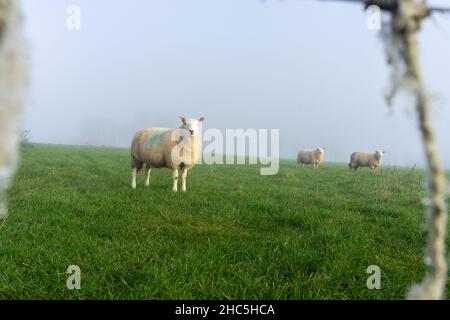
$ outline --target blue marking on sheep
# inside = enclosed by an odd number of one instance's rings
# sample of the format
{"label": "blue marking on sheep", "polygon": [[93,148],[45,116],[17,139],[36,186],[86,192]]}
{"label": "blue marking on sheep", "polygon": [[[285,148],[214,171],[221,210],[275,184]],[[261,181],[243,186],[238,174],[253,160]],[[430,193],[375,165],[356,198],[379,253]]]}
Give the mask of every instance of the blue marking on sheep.
{"label": "blue marking on sheep", "polygon": [[146,137],[145,142],[150,146],[160,143],[164,138],[164,136],[166,132],[162,132],[157,134],[156,134]]}

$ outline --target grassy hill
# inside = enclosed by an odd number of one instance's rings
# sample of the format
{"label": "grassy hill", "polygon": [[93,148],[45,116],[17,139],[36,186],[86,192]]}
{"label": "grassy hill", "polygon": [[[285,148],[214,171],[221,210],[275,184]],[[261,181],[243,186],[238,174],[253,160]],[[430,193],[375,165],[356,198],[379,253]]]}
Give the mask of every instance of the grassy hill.
{"label": "grassy hill", "polygon": [[[374,175],[368,169],[350,173],[345,164],[326,164],[315,172],[311,167],[297,168],[293,161],[282,161],[279,174],[274,176],[259,176],[259,166],[241,165],[199,165],[190,172],[187,193],[171,192],[171,173],[166,169],[153,170],[150,189],[143,188],[143,174],[139,175],[138,189],[133,192],[130,187],[129,151],[125,149],[67,146],[34,145],[22,148],[22,162],[9,193],[9,216],[0,229],[0,299],[79,299],[204,299],[401,299],[411,284],[422,279],[425,270],[422,254],[426,239],[424,231],[423,171],[386,167]],[[79,265],[82,273],[81,290],[68,290],[66,286],[66,268],[70,265]],[[368,265],[378,265],[381,269],[381,290],[369,290],[366,286]]]}

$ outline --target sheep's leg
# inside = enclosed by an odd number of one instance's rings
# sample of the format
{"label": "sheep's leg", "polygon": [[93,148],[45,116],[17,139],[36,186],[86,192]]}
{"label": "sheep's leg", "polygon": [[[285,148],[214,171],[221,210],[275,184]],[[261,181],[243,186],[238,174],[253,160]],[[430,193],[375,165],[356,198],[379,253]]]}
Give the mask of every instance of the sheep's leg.
{"label": "sheep's leg", "polygon": [[152,168],[151,167],[147,167],[146,175],[145,180],[145,186],[148,187],[149,185],[149,183],[151,171]]}
{"label": "sheep's leg", "polygon": [[131,185],[132,189],[136,189],[136,182],[137,168],[132,168],[132,180]]}
{"label": "sheep's leg", "polygon": [[172,190],[173,192],[177,192],[178,190],[178,169],[174,169],[172,170],[173,182],[173,186]]}
{"label": "sheep's leg", "polygon": [[182,174],[182,191],[184,192],[188,191],[186,189],[186,182],[188,169],[186,168],[184,168]]}

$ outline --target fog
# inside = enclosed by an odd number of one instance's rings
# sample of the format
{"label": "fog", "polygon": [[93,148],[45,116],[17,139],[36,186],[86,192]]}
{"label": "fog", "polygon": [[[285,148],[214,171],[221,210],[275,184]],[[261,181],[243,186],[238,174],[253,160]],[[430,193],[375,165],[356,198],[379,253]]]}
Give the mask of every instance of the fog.
{"label": "fog", "polygon": [[[380,36],[366,27],[367,15],[359,5],[308,0],[216,0],[137,0],[131,1],[89,0],[54,1],[49,0],[24,0],[26,34],[30,48],[31,84],[23,127],[30,131],[34,142],[129,147],[133,133],[141,128],[155,126],[174,127],[179,125],[178,114],[190,117],[205,116],[205,128],[249,128],[280,129],[280,153],[283,158],[295,158],[299,148],[325,146],[327,161],[347,162],[352,151],[386,150],[385,164],[406,166],[423,165],[424,160],[415,111],[409,98],[401,97],[395,100],[394,107],[390,112],[385,103],[384,95],[389,85],[389,73]],[[433,119],[444,166],[450,169],[450,15],[437,15],[425,24],[419,36],[424,79],[432,98]],[[69,30],[66,25],[68,4],[81,7],[81,30]],[[428,2],[438,5],[449,4],[444,0]]]}

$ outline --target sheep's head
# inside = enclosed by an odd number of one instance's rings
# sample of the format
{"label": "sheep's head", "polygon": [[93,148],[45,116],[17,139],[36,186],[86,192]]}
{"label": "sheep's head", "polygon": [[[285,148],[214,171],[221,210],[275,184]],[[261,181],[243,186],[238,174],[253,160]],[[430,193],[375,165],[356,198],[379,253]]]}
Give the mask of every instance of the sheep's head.
{"label": "sheep's head", "polygon": [[183,116],[179,116],[182,123],[181,129],[182,128],[188,131],[192,136],[196,134],[198,132],[200,124],[204,121],[204,117],[203,117],[196,119],[188,119]]}
{"label": "sheep's head", "polygon": [[324,147],[318,147],[316,150],[316,152],[321,153],[323,154],[325,149]]}
{"label": "sheep's head", "polygon": [[375,151],[375,156],[377,159],[382,160],[384,156],[385,152],[386,151],[381,151],[377,150],[379,151]]}

